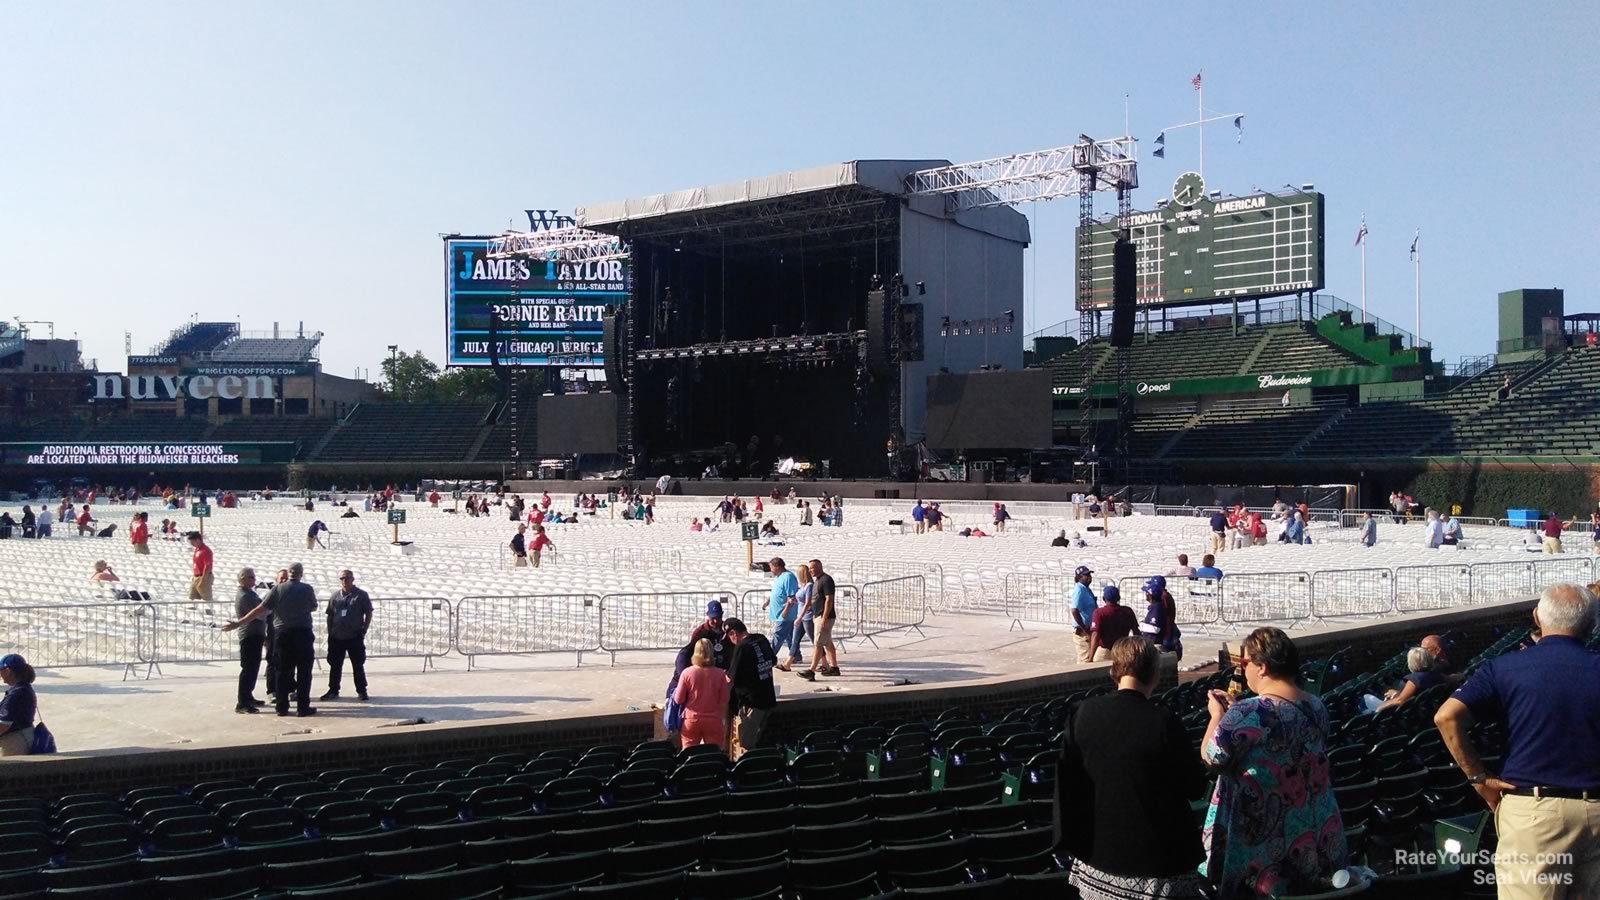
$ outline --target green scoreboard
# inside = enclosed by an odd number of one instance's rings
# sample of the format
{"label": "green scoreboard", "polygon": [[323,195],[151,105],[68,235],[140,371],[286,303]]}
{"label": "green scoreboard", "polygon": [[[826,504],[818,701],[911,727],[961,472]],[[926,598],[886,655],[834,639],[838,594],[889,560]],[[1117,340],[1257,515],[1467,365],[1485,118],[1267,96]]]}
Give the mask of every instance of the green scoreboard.
{"label": "green scoreboard", "polygon": [[[1316,291],[1324,287],[1324,200],[1322,194],[1308,191],[1261,192],[1240,197],[1207,195],[1198,173],[1181,174],[1173,188],[1173,198],[1159,210],[1132,213],[1127,223],[1136,252],[1136,300],[1139,305],[1200,304]],[[1079,310],[1109,308],[1112,304],[1112,252],[1120,224],[1113,220],[1090,227],[1092,280],[1089,296],[1082,296],[1081,281],[1076,303]]]}

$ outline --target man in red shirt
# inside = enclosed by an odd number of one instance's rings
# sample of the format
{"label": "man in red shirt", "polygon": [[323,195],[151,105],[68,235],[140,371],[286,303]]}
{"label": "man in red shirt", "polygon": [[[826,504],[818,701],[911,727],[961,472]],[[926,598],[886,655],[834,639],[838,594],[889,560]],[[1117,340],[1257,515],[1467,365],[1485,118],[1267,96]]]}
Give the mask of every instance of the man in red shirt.
{"label": "man in red shirt", "polygon": [[196,600],[212,601],[213,573],[213,552],[204,542],[203,537],[197,532],[189,532],[187,537],[193,551],[192,555],[193,567],[189,598]]}
{"label": "man in red shirt", "polygon": [[130,530],[130,538],[133,553],[141,555],[148,555],[149,527],[147,521],[147,513],[139,512],[134,514],[134,518]]}
{"label": "man in red shirt", "polygon": [[541,550],[547,547],[554,549],[554,544],[547,536],[542,525],[535,524],[534,529],[535,533],[533,539],[527,542],[527,549],[531,557],[533,567],[537,568],[540,564]]}
{"label": "man in red shirt", "polygon": [[81,511],[76,520],[79,536],[90,535],[91,537],[94,533],[93,525],[98,521],[91,516],[89,504],[84,504]]}
{"label": "man in red shirt", "polygon": [[1543,549],[1546,554],[1562,554],[1563,550],[1561,541],[1562,523],[1553,510],[1543,524]]}
{"label": "man in red shirt", "polygon": [[1120,604],[1120,589],[1114,585],[1106,585],[1103,595],[1104,605],[1095,610],[1092,616],[1088,651],[1089,661],[1101,661],[1110,659],[1110,650],[1120,639],[1137,632],[1139,623],[1134,611]]}

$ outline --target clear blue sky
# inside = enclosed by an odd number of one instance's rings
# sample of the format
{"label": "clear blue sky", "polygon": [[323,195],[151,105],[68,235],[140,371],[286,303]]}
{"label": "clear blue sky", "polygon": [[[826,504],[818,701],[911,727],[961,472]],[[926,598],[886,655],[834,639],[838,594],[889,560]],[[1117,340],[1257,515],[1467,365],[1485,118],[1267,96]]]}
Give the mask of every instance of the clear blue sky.
{"label": "clear blue sky", "polygon": [[[496,232],[531,207],[571,207],[855,158],[982,158],[1120,133],[1126,92],[1145,164],[1135,205],[1149,206],[1194,159],[1193,136],[1172,135],[1166,161],[1149,158],[1150,141],[1163,126],[1194,118],[1191,76],[1203,69],[1211,111],[1247,113],[1242,144],[1223,127],[1207,135],[1207,181],[1232,193],[1312,180],[1328,196],[1328,290],[1356,302],[1360,259],[1351,244],[1363,213],[1370,227],[1369,292],[1373,313],[1409,328],[1413,293],[1407,251],[1414,228],[1423,233],[1424,332],[1445,359],[1493,350],[1496,291],[1527,286],[1566,288],[1568,311],[1600,311],[1596,153],[1600,151],[1600,4],[1579,2],[1125,4],[857,2],[843,3],[16,3],[0,11],[0,318],[50,319],[108,369],[121,369],[125,330],[142,353],[193,314],[264,330],[274,321],[326,331],[322,360],[337,375],[376,366],[390,343],[443,356],[442,232]],[[1071,316],[1073,202],[1039,205],[1030,268],[1029,329]]]}

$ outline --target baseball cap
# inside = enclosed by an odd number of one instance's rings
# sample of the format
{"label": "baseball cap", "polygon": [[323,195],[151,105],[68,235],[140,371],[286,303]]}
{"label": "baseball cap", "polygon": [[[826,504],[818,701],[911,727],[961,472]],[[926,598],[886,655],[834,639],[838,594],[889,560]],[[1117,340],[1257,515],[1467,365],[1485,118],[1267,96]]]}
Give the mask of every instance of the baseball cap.
{"label": "baseball cap", "polygon": [[1165,591],[1166,583],[1164,576],[1153,576],[1146,581],[1143,586],[1143,591],[1148,594],[1158,595]]}
{"label": "baseball cap", "polygon": [[1088,566],[1080,565],[1074,570],[1074,578],[1078,578],[1087,575],[1092,575],[1093,571]]}
{"label": "baseball cap", "polygon": [[706,615],[708,618],[719,619],[723,617],[723,608],[720,601],[714,600],[708,602],[706,609]]}
{"label": "baseball cap", "polygon": [[1113,584],[1105,584],[1103,591],[1102,599],[1107,602],[1120,601],[1120,590],[1118,586]]}
{"label": "baseball cap", "polygon": [[25,659],[19,654],[13,653],[0,657],[0,669],[9,669],[26,664]]}

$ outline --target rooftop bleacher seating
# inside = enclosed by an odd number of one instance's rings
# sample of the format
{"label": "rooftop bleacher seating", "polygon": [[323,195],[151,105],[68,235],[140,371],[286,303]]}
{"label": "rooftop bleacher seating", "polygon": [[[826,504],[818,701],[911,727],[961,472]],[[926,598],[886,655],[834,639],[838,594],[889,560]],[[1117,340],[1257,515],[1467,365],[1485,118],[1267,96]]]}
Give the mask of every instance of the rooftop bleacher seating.
{"label": "rooftop bleacher seating", "polygon": [[310,337],[257,338],[239,338],[210,353],[210,360],[221,362],[277,362],[282,363],[305,362],[315,360],[321,334]]}
{"label": "rooftop bleacher seating", "polygon": [[317,457],[318,461],[379,461],[402,460],[465,461],[480,436],[489,406],[485,404],[361,404],[337,429]]}
{"label": "rooftop bleacher seating", "polygon": [[203,439],[211,429],[211,421],[199,416],[176,416],[170,411],[159,412],[104,419],[95,423],[82,440],[107,443],[122,442],[157,443],[191,442]]}
{"label": "rooftop bleacher seating", "polygon": [[167,341],[156,350],[154,355],[169,356],[209,351],[220,346],[238,333],[238,324],[233,322],[196,322],[189,323],[174,331]]}

